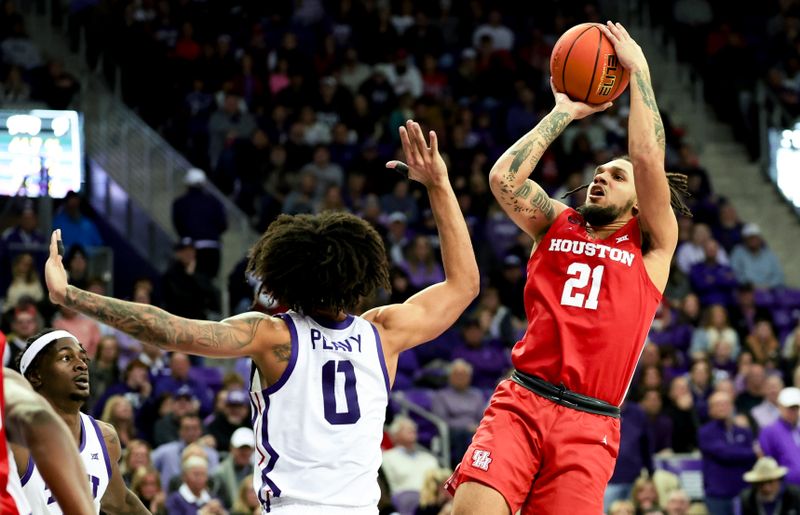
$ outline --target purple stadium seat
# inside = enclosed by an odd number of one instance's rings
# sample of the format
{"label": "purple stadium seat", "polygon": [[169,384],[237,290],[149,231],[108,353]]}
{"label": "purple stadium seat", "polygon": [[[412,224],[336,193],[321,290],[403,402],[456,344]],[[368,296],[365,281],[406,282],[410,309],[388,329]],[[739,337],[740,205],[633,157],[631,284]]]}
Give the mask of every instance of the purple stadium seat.
{"label": "purple stadium seat", "polygon": [[754,300],[756,305],[760,307],[764,307],[768,308],[772,307],[775,303],[775,297],[771,291],[767,290],[756,289],[754,292]]}
{"label": "purple stadium seat", "polygon": [[392,503],[395,507],[400,515],[414,515],[415,511],[419,504],[419,492],[415,491],[403,491],[392,494]]}
{"label": "purple stadium seat", "polygon": [[776,304],[787,309],[800,309],[800,289],[795,289],[785,288],[787,289],[775,290],[774,293]]}

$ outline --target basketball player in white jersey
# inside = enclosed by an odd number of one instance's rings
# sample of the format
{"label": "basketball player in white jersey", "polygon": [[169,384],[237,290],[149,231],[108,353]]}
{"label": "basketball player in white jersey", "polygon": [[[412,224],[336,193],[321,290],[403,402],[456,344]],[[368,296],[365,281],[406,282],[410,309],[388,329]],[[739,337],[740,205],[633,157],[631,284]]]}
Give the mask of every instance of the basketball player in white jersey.
{"label": "basketball player in white jersey", "polygon": [[19,476],[10,445],[26,447],[40,465],[41,473],[54,485],[53,494],[64,512],[79,515],[92,515],[95,511],[86,481],[86,473],[78,454],[73,446],[67,427],[46,400],[35,393],[25,379],[15,371],[4,367],[2,374],[0,409],[0,432],[0,447],[6,454],[0,458],[0,512],[4,515],[30,515],[32,511],[23,493]]}
{"label": "basketball player in white jersey", "polygon": [[[66,424],[85,468],[85,477],[91,492],[95,513],[105,512],[110,515],[121,514],[150,514],[136,495],[127,489],[117,466],[122,450],[114,427],[80,412],[80,408],[89,396],[88,356],[76,337],[67,331],[48,329],[31,338],[20,358],[20,371],[36,392],[43,396]],[[27,449],[14,446],[13,451],[24,494],[34,513],[38,515],[70,513],[61,510],[48,483],[46,483],[37,465]]]}
{"label": "basketball player in white jersey", "polygon": [[163,349],[211,357],[251,357],[254,364],[251,397],[257,441],[254,486],[264,512],[308,514],[376,514],[379,495],[377,472],[381,461],[380,444],[389,389],[394,377],[400,352],[435,338],[451,326],[479,293],[479,275],[468,231],[438,149],[436,134],[430,131],[430,147],[418,124],[410,121],[399,130],[407,165],[394,160],[387,164],[426,186],[439,234],[446,280],[423,290],[402,304],[379,307],[358,316],[351,315],[361,300],[379,287],[389,289],[387,255],[379,234],[366,222],[345,212],[280,217],[270,226],[252,250],[248,270],[263,283],[262,290],[292,310],[281,318],[253,312],[216,322],[182,319],[155,307],[100,296],[69,286],[58,250],[59,232],[54,231],[45,272],[51,299]]}

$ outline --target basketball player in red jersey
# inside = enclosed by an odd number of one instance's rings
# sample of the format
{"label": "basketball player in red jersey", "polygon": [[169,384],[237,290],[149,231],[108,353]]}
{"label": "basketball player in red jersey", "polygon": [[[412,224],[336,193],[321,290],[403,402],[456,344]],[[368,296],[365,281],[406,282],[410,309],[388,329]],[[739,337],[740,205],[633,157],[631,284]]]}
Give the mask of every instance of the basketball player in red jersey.
{"label": "basketball player in red jersey", "polygon": [[681,203],[664,170],[665,136],[643,52],[621,25],[608,23],[603,29],[613,43],[620,62],[632,73],[629,130],[629,158],[617,158],[597,168],[584,205],[576,211],[551,198],[527,176],[553,141],[571,121],[604,110],[612,104],[593,106],[574,101],[554,90],[556,107],[532,130],[501,156],[490,173],[491,190],[506,212],[534,241],[524,293],[529,330],[513,349],[512,358],[515,368],[512,378],[499,384],[467,453],[446,486],[455,493],[454,514],[602,514],[604,491],[615,465],[619,444],[619,411],[668,277],[670,262],[677,243],[678,227],[670,202]]}
{"label": "basketball player in red jersey", "polygon": [[[43,476],[52,485],[52,492],[63,512],[78,515],[94,515],[95,511],[86,479],[86,473],[67,428],[45,399],[34,392],[26,380],[18,373],[7,368],[0,370],[0,513],[4,515],[27,515],[31,513],[23,494],[18,472],[9,451],[9,443],[27,447]],[[4,350],[0,347],[0,356]]]}

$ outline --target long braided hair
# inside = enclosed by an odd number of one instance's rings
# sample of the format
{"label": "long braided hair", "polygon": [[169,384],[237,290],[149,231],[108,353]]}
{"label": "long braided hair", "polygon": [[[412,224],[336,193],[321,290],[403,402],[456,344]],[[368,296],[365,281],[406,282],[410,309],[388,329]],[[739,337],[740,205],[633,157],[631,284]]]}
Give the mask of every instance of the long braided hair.
{"label": "long braided hair", "polygon": [[284,306],[310,315],[321,311],[333,313],[353,311],[363,297],[369,295],[377,288],[390,289],[388,260],[382,238],[369,223],[349,213],[329,211],[315,216],[305,214],[293,216],[282,214],[268,228],[251,250],[247,271],[262,280],[262,289]]}
{"label": "long braided hair", "polygon": [[[670,172],[666,172],[666,175],[670,190],[670,200],[671,206],[683,216],[692,217],[691,211],[685,203],[682,197],[687,197],[691,196],[688,190],[688,178],[685,174]],[[560,197],[563,199],[573,194],[588,188],[593,183],[589,182],[565,193]],[[631,162],[630,157],[626,155],[611,159],[613,160],[623,160]]]}

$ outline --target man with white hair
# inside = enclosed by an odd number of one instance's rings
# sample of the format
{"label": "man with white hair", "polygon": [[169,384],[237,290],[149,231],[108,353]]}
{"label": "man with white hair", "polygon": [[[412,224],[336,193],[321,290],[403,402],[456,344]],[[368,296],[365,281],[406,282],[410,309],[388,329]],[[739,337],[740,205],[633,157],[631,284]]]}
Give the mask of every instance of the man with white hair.
{"label": "man with white hair", "polygon": [[211,505],[203,511],[207,513],[214,513],[212,502],[216,504],[221,508],[219,501],[214,499],[208,491],[208,461],[199,456],[191,455],[182,463],[182,474],[183,482],[177,491],[170,494],[166,501],[166,511],[171,515],[195,515],[200,513],[201,508]]}
{"label": "man with white hair", "polygon": [[782,378],[778,375],[769,375],[764,383],[764,400],[750,411],[753,419],[759,428],[764,428],[772,424],[780,418],[781,412],[778,403],[778,397],[780,393],[784,388],[784,383]]}
{"label": "man with white hair", "polygon": [[383,453],[383,467],[390,489],[394,493],[408,491],[420,492],[426,472],[439,466],[437,459],[428,451],[417,444],[417,424],[408,417],[400,415],[395,417],[389,428],[389,433],[394,447]]}
{"label": "man with white hair", "polygon": [[778,404],[780,408],[780,418],[771,425],[763,429],[759,437],[760,445],[765,455],[773,457],[778,463],[788,469],[786,481],[795,485],[800,485],[800,428],[798,424],[800,417],[800,388],[794,387],[787,387],[782,390],[778,397]]}

